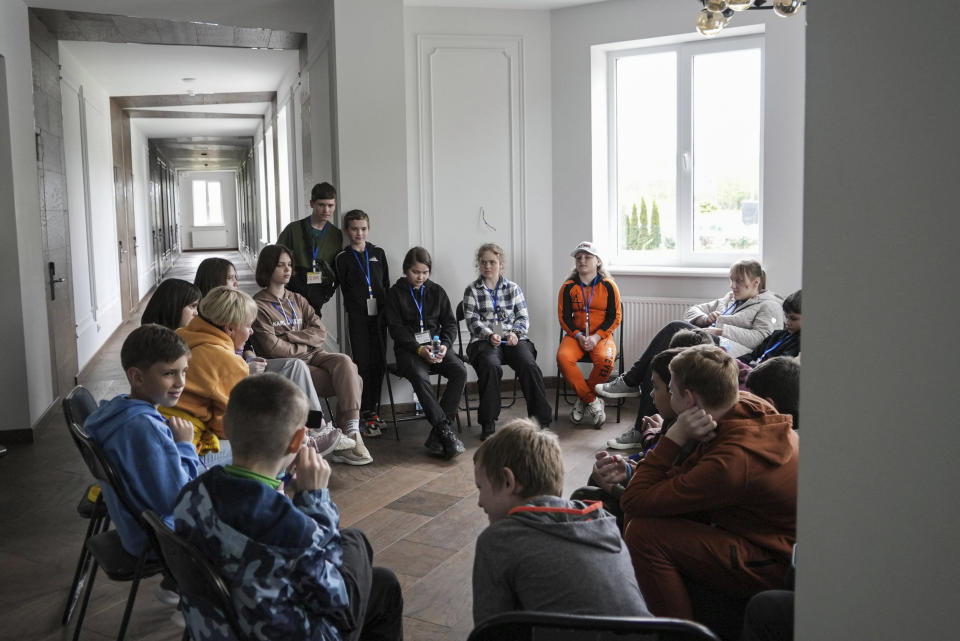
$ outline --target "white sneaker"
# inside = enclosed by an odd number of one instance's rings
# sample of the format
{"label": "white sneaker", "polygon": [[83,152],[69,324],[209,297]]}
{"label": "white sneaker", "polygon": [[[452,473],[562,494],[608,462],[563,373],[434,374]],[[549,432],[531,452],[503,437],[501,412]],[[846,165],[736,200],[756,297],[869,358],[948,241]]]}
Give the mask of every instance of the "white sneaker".
{"label": "white sneaker", "polygon": [[597,394],[610,398],[624,398],[641,396],[639,388],[630,386],[624,381],[624,375],[620,375],[612,380],[605,383],[595,385],[595,390]]}
{"label": "white sneaker", "polygon": [[356,442],[352,439],[348,437],[338,428],[329,425],[319,430],[313,429],[308,429],[308,444],[313,446],[323,456],[335,451],[348,450],[352,449],[356,446]]}
{"label": "white sneaker", "polygon": [[355,445],[352,449],[335,451],[327,457],[330,462],[342,463],[359,466],[369,464],[373,462],[373,458],[364,444],[359,432],[352,432],[348,437],[355,441]]}
{"label": "white sneaker", "polygon": [[570,413],[570,421],[578,426],[583,420],[586,407],[582,400],[581,401],[578,397]]}
{"label": "white sneaker", "polygon": [[602,426],[606,419],[604,404],[603,400],[599,397],[586,406],[587,414],[587,422],[594,427],[598,429]]}

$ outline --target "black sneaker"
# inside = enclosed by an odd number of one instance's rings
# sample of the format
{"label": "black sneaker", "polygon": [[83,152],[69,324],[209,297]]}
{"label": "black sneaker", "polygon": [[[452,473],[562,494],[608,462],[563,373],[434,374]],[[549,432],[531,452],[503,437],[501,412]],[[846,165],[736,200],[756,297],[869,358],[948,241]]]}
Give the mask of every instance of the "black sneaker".
{"label": "black sneaker", "polygon": [[481,427],[480,440],[485,440],[489,437],[493,435],[495,431],[495,421],[490,421],[485,423]]}
{"label": "black sneaker", "polygon": [[431,455],[438,456],[444,456],[444,446],[439,434],[440,428],[434,426],[431,430],[425,443],[425,446]]}
{"label": "black sneaker", "polygon": [[461,441],[447,424],[438,428],[438,436],[443,448],[443,454],[446,458],[451,459],[461,454],[465,451],[465,447]]}

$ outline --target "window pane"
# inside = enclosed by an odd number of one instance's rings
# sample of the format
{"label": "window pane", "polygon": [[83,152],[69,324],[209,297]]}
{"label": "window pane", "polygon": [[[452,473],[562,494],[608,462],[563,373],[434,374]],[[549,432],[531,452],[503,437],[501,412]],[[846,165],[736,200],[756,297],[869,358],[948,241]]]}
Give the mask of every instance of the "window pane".
{"label": "window pane", "polygon": [[676,245],[677,232],[676,215],[677,175],[677,57],[675,51],[619,58],[616,65],[616,106],[617,228],[619,253],[645,252],[645,261],[653,254],[671,255]]}
{"label": "window pane", "polygon": [[193,224],[196,226],[208,225],[206,189],[206,182],[201,180],[193,180],[192,185],[193,211]]}
{"label": "window pane", "polygon": [[290,206],[290,182],[289,159],[289,131],[287,115],[287,108],[285,104],[279,111],[277,119],[278,165],[278,176],[280,211],[280,229],[284,228],[290,221],[291,217]]}
{"label": "window pane", "polygon": [[268,222],[268,238],[272,241],[277,238],[276,184],[276,178],[274,148],[273,130],[272,126],[266,129],[264,136],[266,171],[266,182]]}
{"label": "window pane", "polygon": [[221,184],[217,181],[211,181],[207,183],[208,195],[208,224],[213,225],[223,225],[223,216],[221,200]]}
{"label": "window pane", "polygon": [[268,233],[268,226],[267,195],[264,156],[264,146],[263,139],[257,143],[255,155],[256,159],[257,181],[257,186],[259,194],[260,206],[260,240],[266,243],[271,242]]}
{"label": "window pane", "polygon": [[734,252],[755,253],[759,251],[761,60],[760,48],[696,55],[693,64],[694,232],[692,242],[694,252]]}

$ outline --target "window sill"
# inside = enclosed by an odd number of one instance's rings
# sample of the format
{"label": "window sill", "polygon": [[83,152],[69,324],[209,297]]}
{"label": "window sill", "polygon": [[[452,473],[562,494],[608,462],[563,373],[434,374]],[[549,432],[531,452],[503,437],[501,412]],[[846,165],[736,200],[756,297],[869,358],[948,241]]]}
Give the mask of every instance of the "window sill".
{"label": "window sill", "polygon": [[725,279],[729,277],[729,267],[652,266],[612,265],[607,268],[613,276],[650,276],[673,277],[697,277],[720,278]]}

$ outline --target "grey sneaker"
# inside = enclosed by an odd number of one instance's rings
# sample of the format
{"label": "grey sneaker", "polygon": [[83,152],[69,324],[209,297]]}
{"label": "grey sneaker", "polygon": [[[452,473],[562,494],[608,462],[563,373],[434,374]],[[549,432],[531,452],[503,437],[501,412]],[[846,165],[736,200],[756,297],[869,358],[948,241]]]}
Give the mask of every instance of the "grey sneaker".
{"label": "grey sneaker", "polygon": [[609,382],[595,385],[595,389],[596,393],[602,396],[610,398],[623,398],[640,396],[640,392],[639,388],[630,386],[624,381],[624,375],[620,375]]}
{"label": "grey sneaker", "polygon": [[598,397],[586,406],[586,418],[588,423],[595,428],[598,429],[602,426],[606,419],[604,404],[603,400]]}
{"label": "grey sneaker", "polygon": [[352,439],[344,435],[340,429],[328,425],[327,427],[320,429],[308,429],[308,444],[313,446],[321,455],[326,455],[334,451],[351,450],[356,446],[356,442]]}
{"label": "grey sneaker", "polygon": [[570,421],[578,426],[583,420],[586,407],[582,400],[578,398],[575,403],[570,413]]}
{"label": "grey sneaker", "polygon": [[607,441],[607,448],[622,450],[633,449],[639,449],[642,445],[642,431],[632,428],[615,438]]}

